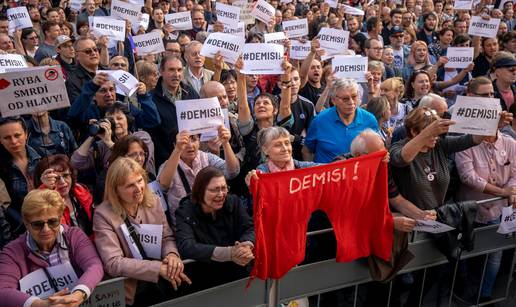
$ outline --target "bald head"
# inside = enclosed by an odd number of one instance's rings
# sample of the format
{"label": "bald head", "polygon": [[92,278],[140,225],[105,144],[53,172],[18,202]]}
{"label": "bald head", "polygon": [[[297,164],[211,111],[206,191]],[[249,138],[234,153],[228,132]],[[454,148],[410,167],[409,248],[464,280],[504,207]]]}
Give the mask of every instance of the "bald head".
{"label": "bald head", "polygon": [[420,102],[419,107],[427,107],[431,109],[436,111],[437,114],[441,117],[442,117],[444,113],[448,111],[448,106],[446,100],[442,97],[436,94],[430,93],[421,98]]}
{"label": "bald head", "polygon": [[224,86],[219,82],[215,81],[207,81],[202,87],[200,93],[201,98],[206,98],[217,97],[219,101],[221,108],[228,108],[229,104],[229,100]]}
{"label": "bald head", "polygon": [[351,144],[351,148],[350,150],[353,157],[357,157],[359,156],[368,154],[382,150],[385,150],[385,145],[383,140],[380,135],[371,129],[366,129],[354,138]]}

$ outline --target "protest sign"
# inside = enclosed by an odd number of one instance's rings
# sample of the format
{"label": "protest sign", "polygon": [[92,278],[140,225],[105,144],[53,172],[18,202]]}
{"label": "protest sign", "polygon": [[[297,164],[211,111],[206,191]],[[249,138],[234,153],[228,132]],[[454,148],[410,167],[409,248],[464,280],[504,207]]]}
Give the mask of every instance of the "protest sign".
{"label": "protest sign", "polygon": [[245,44],[243,48],[243,59],[244,65],[242,73],[247,74],[264,74],[262,75],[271,74],[282,74],[283,72],[281,66],[283,61],[284,47],[281,45],[269,43],[251,43],[249,44]]}
{"label": "protest sign", "polygon": [[422,232],[437,233],[441,233],[450,231],[456,229],[452,227],[434,220],[416,220],[416,224],[413,230],[416,231]]}
{"label": "protest sign", "polygon": [[343,5],[343,6],[345,9],[345,14],[353,15],[358,16],[364,16],[365,14],[363,10],[353,7],[347,5]]}
{"label": "protest sign", "polygon": [[245,40],[245,23],[243,22],[239,22],[236,28],[230,28],[225,26],[223,32],[224,33],[243,37]]}
{"label": "protest sign", "polygon": [[125,32],[126,22],[123,20],[115,20],[109,17],[96,17],[98,16],[92,18],[93,26],[92,30],[96,37],[107,36],[112,40],[119,41],[125,41]]}
{"label": "protest sign", "polygon": [[471,10],[473,2],[473,0],[455,0],[454,5],[454,9],[457,10]]}
{"label": "protest sign", "polygon": [[283,45],[284,44],[284,40],[287,39],[287,38],[284,32],[275,32],[271,33],[265,33],[264,36],[264,42],[267,43],[271,43]]}
{"label": "protest sign", "polygon": [[489,20],[485,20],[478,16],[472,16],[470,25],[468,30],[468,34],[471,35],[476,36],[493,38],[497,36],[498,28],[500,23],[500,19],[492,18]]}
{"label": "protest sign", "polygon": [[514,232],[516,232],[516,210],[511,207],[513,206],[509,206],[507,207],[503,207],[502,210],[502,216],[500,225],[497,231],[498,233],[502,234],[506,234]]}
{"label": "protest sign", "polygon": [[328,3],[331,8],[337,8],[338,6],[338,0],[324,0],[325,3]]}
{"label": "protest sign", "polygon": [[31,296],[35,296],[41,299],[45,299],[52,295],[56,292],[51,283],[54,283],[58,290],[62,290],[66,288],[70,289],[74,288],[78,280],[77,276],[69,261],[58,265],[52,266],[46,268],[52,280],[51,282],[43,269],[36,270],[25,276],[19,281],[20,287],[20,291],[30,295]]}
{"label": "protest sign", "polygon": [[[142,246],[147,256],[152,259],[161,259],[161,247],[163,232],[163,225],[149,224],[132,224],[135,230],[136,234],[139,238]],[[133,256],[136,259],[143,259],[143,258],[136,244],[132,238],[129,232],[126,224],[122,224],[120,227]]]}
{"label": "protest sign", "polygon": [[499,99],[490,98],[457,96],[456,102],[453,107],[452,112],[452,119],[456,123],[450,127],[448,132],[455,133],[461,133],[488,136],[494,136],[498,128],[498,124],[501,112],[501,108]]}
{"label": "protest sign", "polygon": [[258,0],[254,6],[250,14],[261,21],[267,24],[274,18],[275,10],[273,6],[268,3],[264,0]]}
{"label": "protest sign", "polygon": [[469,64],[473,62],[474,48],[472,47],[447,47],[447,55],[448,61],[445,65],[445,68],[466,68]]}
{"label": "protest sign", "polygon": [[69,5],[70,9],[75,11],[79,13],[82,8],[82,6],[84,2],[83,0],[71,0]]}
{"label": "protest sign", "polygon": [[117,0],[112,0],[111,7],[111,16],[115,17],[121,20],[129,20],[133,24],[138,24],[140,20],[142,5],[133,4]]}
{"label": "protest sign", "polygon": [[237,36],[224,33],[216,32],[210,34],[204,43],[201,50],[201,55],[212,58],[214,58],[215,54],[220,51],[221,54],[226,62],[234,64],[240,55],[243,47],[245,43],[245,39],[241,36]]}
{"label": "protest sign", "polygon": [[332,69],[335,73],[335,77],[342,78],[349,78],[354,79],[358,82],[367,82],[365,75],[367,71],[368,57],[356,56],[336,55],[332,60]]}
{"label": "protest sign", "polygon": [[293,38],[300,37],[308,35],[308,23],[306,18],[302,19],[292,20],[282,22],[283,29],[286,33],[288,37],[289,38]]}
{"label": "protest sign", "polygon": [[27,67],[27,64],[24,57],[22,55],[16,54],[0,54],[0,73],[4,72],[6,69],[17,68],[23,68]]}
{"label": "protest sign", "polygon": [[193,27],[191,17],[191,13],[188,11],[184,12],[182,12],[170,14],[165,15],[165,22],[172,25],[174,30],[189,30],[193,29]]}
{"label": "protest sign", "polygon": [[297,40],[291,40],[290,58],[298,60],[304,60],[309,54],[311,50],[311,42],[309,41],[305,41],[307,42],[303,43]]}
{"label": "protest sign", "polygon": [[149,29],[148,28],[150,16],[146,13],[142,13],[140,16],[139,21],[136,23],[132,23],[132,31],[135,33],[137,33],[140,29],[141,26],[145,30]]}
{"label": "protest sign", "polygon": [[182,100],[176,101],[176,107],[178,127],[178,131],[188,131],[192,134],[200,134],[214,129],[224,124],[223,121],[223,116],[219,101],[215,96],[210,98],[190,100]]}
{"label": "protest sign", "polygon": [[7,16],[9,24],[9,35],[11,35],[15,30],[28,28],[32,28],[33,26],[32,22],[29,15],[26,6],[21,6],[19,7],[11,8],[7,9]]}
{"label": "protest sign", "polygon": [[347,50],[348,48],[349,31],[342,30],[329,28],[324,27],[320,29],[318,36],[321,48],[325,50],[328,56],[334,55],[340,53],[344,50]]}
{"label": "protest sign", "polygon": [[129,0],[126,2],[133,4],[141,5],[143,6],[145,2],[145,0]]}
{"label": "protest sign", "polygon": [[222,23],[226,26],[231,28],[235,28],[237,27],[240,20],[240,8],[236,6],[229,5],[221,3],[222,2],[217,2],[215,8],[216,12],[217,20],[218,21]]}
{"label": "protest sign", "polygon": [[240,15],[240,21],[244,22],[246,26],[250,25],[255,23],[255,19],[251,14],[251,12],[254,7],[254,3],[248,3],[247,1],[244,0],[240,1],[234,1],[232,5],[237,6],[241,8]]}
{"label": "protest sign", "polygon": [[136,51],[136,53],[140,56],[151,54],[157,54],[165,51],[162,39],[159,32],[154,31],[146,34],[138,35],[133,37],[134,44]]}
{"label": "protest sign", "polygon": [[0,95],[6,103],[0,104],[0,112],[3,117],[28,114],[67,107],[70,106],[65,86],[62,71],[60,66],[39,67],[28,70],[19,70],[11,72],[7,72],[0,75]]}
{"label": "protest sign", "polygon": [[113,278],[100,282],[86,301],[81,304],[80,307],[125,307],[125,295],[124,282],[125,278],[121,277]]}
{"label": "protest sign", "polygon": [[116,87],[126,96],[130,96],[137,90],[139,81],[130,73],[123,70],[97,70],[97,74],[104,73],[108,74],[110,80],[114,82]]}
{"label": "protest sign", "polygon": [[162,207],[165,212],[168,211],[168,207],[165,196],[164,195],[159,183],[156,179],[148,184],[149,187],[158,199]]}
{"label": "protest sign", "polygon": [[[203,142],[212,140],[218,137],[218,128],[217,128],[201,134],[200,141]],[[230,129],[229,115],[228,110],[227,108],[221,108],[224,118],[224,124],[225,128]]]}

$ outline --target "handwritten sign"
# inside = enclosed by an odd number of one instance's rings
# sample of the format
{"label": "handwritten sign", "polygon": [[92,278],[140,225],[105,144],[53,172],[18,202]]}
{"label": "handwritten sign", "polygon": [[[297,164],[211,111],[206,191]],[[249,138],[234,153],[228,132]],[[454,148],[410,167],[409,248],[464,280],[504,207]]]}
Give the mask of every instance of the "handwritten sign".
{"label": "handwritten sign", "polygon": [[354,56],[336,55],[332,60],[332,71],[334,71],[336,77],[341,78],[349,78],[354,79],[358,82],[367,82],[365,75],[367,71],[368,59],[367,57],[358,56]]}
{"label": "handwritten sign", "polygon": [[141,56],[149,54],[158,54],[165,51],[162,39],[159,32],[154,31],[149,33],[135,36],[133,36],[134,45],[136,50],[136,53]]}
{"label": "handwritten sign", "polygon": [[242,73],[247,74],[282,74],[283,72],[281,67],[283,60],[284,48],[282,45],[270,43],[252,43],[248,44],[245,44],[243,50],[243,59],[244,65]]}
{"label": "handwritten sign", "polygon": [[218,99],[215,97],[191,100],[184,100],[176,101],[177,119],[179,131],[188,131],[192,134],[200,134],[215,129],[224,124],[223,119],[223,114]]}
{"label": "handwritten sign", "polygon": [[474,48],[470,47],[447,47],[447,55],[448,61],[445,65],[445,68],[465,68],[473,62]]}
{"label": "handwritten sign", "polygon": [[456,122],[454,125],[450,126],[449,132],[488,136],[494,136],[498,128],[498,124],[501,112],[501,108],[499,99],[489,98],[457,96],[457,100],[452,110],[452,120]]}
{"label": "handwritten sign", "polygon": [[470,25],[468,31],[469,35],[492,38],[496,37],[500,23],[500,19],[492,18],[489,20],[485,20],[478,16],[472,16]]}

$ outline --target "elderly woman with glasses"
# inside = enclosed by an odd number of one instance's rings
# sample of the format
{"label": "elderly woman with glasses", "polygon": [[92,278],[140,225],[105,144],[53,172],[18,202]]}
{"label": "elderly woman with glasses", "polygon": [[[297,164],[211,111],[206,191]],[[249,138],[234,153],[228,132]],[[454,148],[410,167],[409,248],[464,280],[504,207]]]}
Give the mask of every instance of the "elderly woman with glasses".
{"label": "elderly woman with glasses", "polygon": [[198,287],[207,287],[212,286],[248,276],[247,266],[254,258],[253,250],[255,237],[252,219],[248,214],[241,199],[234,195],[228,194],[229,189],[223,172],[217,168],[209,166],[199,172],[195,179],[190,197],[183,199],[176,213],[177,230],[176,234],[179,252],[184,257],[198,261],[192,267],[193,272],[192,279]]}
{"label": "elderly woman with glasses", "polygon": [[26,197],[22,206],[23,221],[27,228],[27,232],[6,246],[0,255],[0,300],[3,306],[77,306],[86,301],[96,286],[101,280],[104,274],[101,261],[92,243],[81,229],[60,224],[65,207],[64,200],[57,191],[45,189],[31,191]]}

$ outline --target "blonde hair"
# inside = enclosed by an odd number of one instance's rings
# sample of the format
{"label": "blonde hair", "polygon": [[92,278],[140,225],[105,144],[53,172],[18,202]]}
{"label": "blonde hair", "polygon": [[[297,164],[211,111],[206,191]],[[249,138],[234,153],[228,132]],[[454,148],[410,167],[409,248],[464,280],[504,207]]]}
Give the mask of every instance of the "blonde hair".
{"label": "blonde hair", "polygon": [[408,63],[411,65],[416,65],[415,54],[418,47],[423,47],[426,51],[426,53],[425,64],[428,65],[430,64],[429,59],[429,53],[427,44],[423,41],[420,40],[416,41],[411,45],[411,48],[408,59]]}
{"label": "blonde hair", "polygon": [[126,216],[122,201],[117,192],[117,188],[125,184],[127,178],[132,175],[140,175],[143,177],[145,184],[145,188],[143,198],[141,205],[151,208],[155,203],[154,195],[148,186],[148,178],[146,172],[137,162],[129,158],[121,157],[117,159],[110,165],[106,176],[105,187],[104,201],[109,203],[115,213],[125,218]]}
{"label": "blonde hair", "polygon": [[64,211],[65,205],[64,201],[60,194],[56,190],[42,189],[36,189],[29,192],[24,199],[21,209],[22,217],[26,222],[30,216],[37,216],[48,210],[57,210],[60,219]]}
{"label": "blonde hair", "polygon": [[398,77],[393,77],[388,79],[387,79],[381,83],[380,88],[382,89],[398,91],[399,93],[397,100],[399,101],[402,97],[403,97],[405,88],[403,83],[403,79]]}

